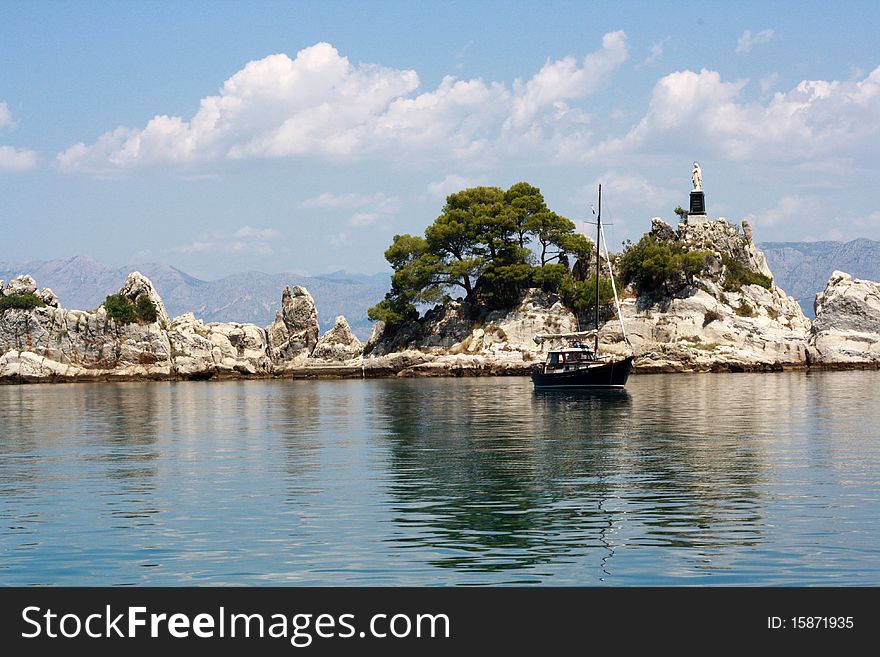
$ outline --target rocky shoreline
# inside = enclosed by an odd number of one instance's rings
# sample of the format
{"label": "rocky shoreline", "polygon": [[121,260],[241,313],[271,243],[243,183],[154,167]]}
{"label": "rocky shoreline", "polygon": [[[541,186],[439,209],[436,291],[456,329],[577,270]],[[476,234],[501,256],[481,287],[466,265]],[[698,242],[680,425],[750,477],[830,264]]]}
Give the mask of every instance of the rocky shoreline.
{"label": "rocky shoreline", "polygon": [[[535,288],[525,290],[513,308],[492,311],[455,299],[429,310],[423,317],[390,330],[378,321],[367,343],[361,343],[342,316],[321,336],[314,300],[304,287],[285,287],[275,320],[266,328],[244,323],[201,322],[191,312],[171,319],[151,280],[133,271],[114,297],[120,304],[154,309],[147,319],[120,319],[106,303],[93,311],[65,310],[50,289],[38,289],[35,279],[23,274],[0,286],[0,383],[213,380],[282,378],[286,379],[525,375],[543,362],[554,341],[536,345],[532,338],[539,333],[572,333],[593,320],[575,316],[556,296]],[[600,331],[600,348],[605,352],[636,355],[634,373],[693,372],[773,372],[785,370],[880,369],[880,284],[835,271],[816,300],[814,321],[807,320],[797,302],[777,286],[743,285],[733,290],[724,284],[724,254],[772,280],[764,255],[752,244],[749,226],[738,227],[722,219],[695,225],[680,224],[676,229],[654,218],[651,233],[659,240],[671,240],[715,253],[714,264],[675,294],[648,298],[625,292],[619,309],[626,335],[615,318],[606,318]]]}

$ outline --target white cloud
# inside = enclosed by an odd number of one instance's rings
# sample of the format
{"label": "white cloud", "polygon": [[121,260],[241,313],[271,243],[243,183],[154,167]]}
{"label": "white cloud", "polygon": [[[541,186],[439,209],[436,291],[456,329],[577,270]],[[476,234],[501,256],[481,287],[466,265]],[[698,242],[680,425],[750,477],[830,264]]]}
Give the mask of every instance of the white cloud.
{"label": "white cloud", "polygon": [[264,256],[273,253],[272,242],[281,236],[280,231],[269,228],[257,228],[246,225],[232,232],[214,231],[203,233],[195,240],[188,244],[172,248],[173,252],[191,254],[242,254]]}
{"label": "white cloud", "polygon": [[282,235],[279,230],[268,228],[256,228],[246,225],[236,231],[232,234],[233,238],[245,240],[262,240],[278,238]]}
{"label": "white cloud", "polygon": [[342,231],[327,238],[332,248],[340,248],[346,246],[350,243],[350,236],[347,231]]}
{"label": "white cloud", "polygon": [[848,215],[839,213],[839,209],[828,203],[821,197],[814,194],[785,194],[771,207],[762,210],[746,218],[755,226],[756,230],[765,231],[778,238],[784,238],[796,231],[805,237],[805,241],[836,240],[845,241],[876,234],[880,226],[880,211],[872,211],[862,215]]}
{"label": "white cloud", "polygon": [[[387,219],[396,215],[400,208],[401,202],[398,196],[388,196],[381,192],[370,194],[359,194],[353,193],[335,194],[327,192],[305,200],[299,204],[299,208],[331,212],[342,210],[356,210],[345,221],[346,225],[353,228],[363,228],[373,225],[382,218]],[[348,233],[341,233],[330,240],[335,247],[345,243],[348,238]]]}
{"label": "white cloud", "polygon": [[394,213],[398,211],[400,206],[400,199],[396,196],[388,196],[381,192],[370,194],[358,194],[352,193],[336,194],[329,192],[325,192],[317,196],[306,199],[299,203],[299,207],[305,209],[319,209],[323,210],[334,209],[354,209],[368,207],[387,213]]}
{"label": "white cloud", "polygon": [[613,203],[611,207],[632,206],[656,211],[657,208],[669,206],[670,211],[676,199],[681,196],[680,190],[673,190],[661,187],[651,183],[647,178],[639,174],[610,170],[599,176],[591,183],[583,188],[578,198],[586,199],[582,202],[587,205],[594,203],[597,196],[598,185],[603,184],[603,196],[609,200],[620,199],[619,203]]}
{"label": "white cloud", "polygon": [[665,45],[671,40],[671,37],[667,37],[661,41],[655,42],[652,45],[650,49],[649,54],[642,63],[643,66],[647,66],[652,64],[659,60],[662,56]]}
{"label": "white cloud", "polygon": [[456,51],[454,56],[457,62],[456,67],[457,69],[461,69],[464,66],[466,54],[474,44],[476,42],[474,40],[470,40],[462,47]]}
{"label": "white cloud", "polygon": [[12,116],[10,111],[6,102],[0,100],[0,128],[8,126],[12,124]]}
{"label": "white cloud", "polygon": [[625,34],[622,30],[606,34],[603,38],[602,49],[585,57],[580,67],[574,57],[569,57],[556,61],[548,61],[535,76],[526,82],[519,80],[514,81],[510,115],[505,124],[509,127],[521,127],[533,120],[538,113],[549,107],[560,109],[565,107],[564,101],[583,98],[597,91],[607,80],[610,74],[620,66],[628,57],[628,51]]}
{"label": "white cloud", "polygon": [[761,89],[762,93],[766,93],[770,91],[775,88],[779,81],[779,77],[778,73],[774,72],[767,75],[761,79],[759,84]]}
{"label": "white cloud", "polygon": [[754,217],[755,224],[760,227],[776,227],[795,223],[802,224],[808,219],[813,219],[824,214],[825,212],[820,198],[814,195],[798,195],[788,194],[781,197],[775,206],[763,210]]}
{"label": "white cloud", "polygon": [[465,177],[454,174],[450,174],[441,180],[432,182],[427,185],[427,192],[431,197],[444,199],[449,195],[468,188],[486,184],[480,180],[481,179]]}
{"label": "white cloud", "polygon": [[855,81],[804,80],[788,92],[777,92],[765,103],[751,102],[742,98],[748,80],[726,82],[717,71],[681,71],[669,74],[655,84],[647,113],[624,137],[608,139],[589,153],[589,157],[610,156],[629,153],[667,150],[672,142],[682,150],[688,149],[698,157],[709,150],[726,159],[788,161],[821,157],[839,157],[842,153],[873,152],[880,144],[880,125],[875,118],[880,112],[880,66],[863,79]]}
{"label": "white cloud", "polygon": [[380,214],[376,212],[357,212],[350,217],[347,223],[353,227],[363,227],[368,226],[376,222],[379,218]]}
{"label": "white cloud", "polygon": [[176,165],[188,168],[203,162],[250,158],[301,157],[348,159],[382,154],[394,158],[465,158],[494,151],[506,155],[515,150],[533,155],[535,141],[543,141],[549,148],[559,150],[587,119],[581,109],[567,105],[595,93],[628,56],[625,33],[618,31],[604,35],[602,47],[579,62],[573,57],[548,62],[526,82],[518,78],[512,86],[480,79],[460,80],[446,75],[436,89],[413,95],[420,83],[416,72],[366,64],[353,65],[332,46],[323,42],[299,51],[293,59],[281,53],[250,62],[223,84],[218,95],[202,98],[198,112],[190,119],[159,114],[140,129],[120,127],[102,135],[93,144],[76,143],[55,157],[60,170],[101,175],[143,167]]}
{"label": "white cloud", "polygon": [[773,39],[775,34],[773,29],[764,29],[752,35],[751,30],[745,30],[739,38],[737,42],[736,53],[749,53],[754,46],[768,43]]}
{"label": "white cloud", "polygon": [[[34,150],[16,148],[11,146],[0,145],[0,172],[14,173],[26,171],[36,168],[39,164],[40,159],[38,154]],[[0,101],[0,129],[14,126],[11,111],[5,101]]]}
{"label": "white cloud", "polygon": [[0,146],[0,172],[21,172],[33,169],[37,167],[39,163],[39,156],[35,151],[24,149],[19,149],[9,146]]}

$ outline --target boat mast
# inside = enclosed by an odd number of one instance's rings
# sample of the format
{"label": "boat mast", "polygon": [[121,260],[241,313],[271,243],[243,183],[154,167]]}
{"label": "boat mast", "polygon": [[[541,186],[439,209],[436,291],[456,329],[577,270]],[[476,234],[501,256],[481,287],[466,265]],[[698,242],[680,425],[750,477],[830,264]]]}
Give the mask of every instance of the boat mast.
{"label": "boat mast", "polygon": [[599,183],[598,192],[597,237],[596,244],[596,286],[595,309],[595,353],[598,354],[599,336],[599,302],[600,280],[600,254],[601,232],[601,185]]}

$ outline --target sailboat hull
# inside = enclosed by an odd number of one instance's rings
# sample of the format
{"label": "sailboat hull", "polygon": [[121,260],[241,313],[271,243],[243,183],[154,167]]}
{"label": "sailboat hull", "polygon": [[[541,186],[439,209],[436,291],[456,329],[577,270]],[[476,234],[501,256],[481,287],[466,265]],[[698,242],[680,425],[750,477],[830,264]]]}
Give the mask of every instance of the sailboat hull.
{"label": "sailboat hull", "polygon": [[620,388],[624,387],[632,368],[634,358],[630,356],[623,359],[598,363],[587,368],[550,373],[536,372],[532,373],[532,380],[536,389],[559,388]]}

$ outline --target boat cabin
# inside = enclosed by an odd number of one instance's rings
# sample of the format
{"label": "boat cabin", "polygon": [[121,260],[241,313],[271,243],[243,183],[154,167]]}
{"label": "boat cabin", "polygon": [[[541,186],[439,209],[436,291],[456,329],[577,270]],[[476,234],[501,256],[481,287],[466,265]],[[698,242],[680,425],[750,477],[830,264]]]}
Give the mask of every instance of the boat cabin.
{"label": "boat cabin", "polygon": [[549,351],[544,369],[545,373],[569,371],[585,368],[596,362],[596,353],[589,345],[579,342],[573,342],[570,347]]}

